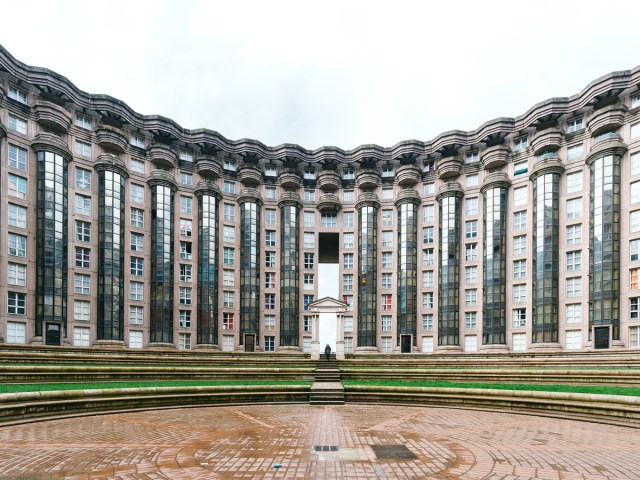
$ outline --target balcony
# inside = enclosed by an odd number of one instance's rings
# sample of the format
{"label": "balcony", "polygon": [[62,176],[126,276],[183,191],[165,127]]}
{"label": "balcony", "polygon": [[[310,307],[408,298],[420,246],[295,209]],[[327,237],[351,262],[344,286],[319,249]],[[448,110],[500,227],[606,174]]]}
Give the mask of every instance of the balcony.
{"label": "balcony", "polygon": [[508,164],[511,151],[506,145],[495,145],[484,150],[481,160],[483,168],[486,170],[490,170],[502,168]]}
{"label": "balcony", "polygon": [[511,180],[507,174],[502,172],[494,172],[487,175],[483,181],[481,189],[481,193],[493,188],[509,188],[511,184]]}
{"label": "balcony", "polygon": [[321,212],[336,212],[341,211],[342,205],[337,195],[333,193],[326,193],[321,195],[317,203],[316,208]]}
{"label": "balcony", "polygon": [[37,123],[46,129],[68,133],[71,123],[71,114],[65,109],[53,103],[39,100],[34,104],[33,108],[34,118]]}
{"label": "balcony", "polygon": [[460,176],[462,172],[463,162],[461,158],[454,156],[448,156],[450,157],[443,158],[438,162],[437,169],[437,173],[439,178],[443,180],[452,179]]}
{"label": "balcony", "polygon": [[601,135],[593,139],[591,147],[586,162],[589,165],[595,160],[606,155],[622,155],[627,151],[628,147],[623,141],[621,136],[618,133],[610,132]]}
{"label": "balcony", "polygon": [[222,197],[219,187],[214,183],[210,181],[200,181],[194,190],[194,194],[199,197],[203,195],[209,195],[214,196],[219,199]]}
{"label": "balcony", "polygon": [[56,134],[48,132],[40,132],[31,143],[31,148],[35,151],[48,151],[62,156],[68,161],[72,160],[73,156],[66,142]]}
{"label": "balcony", "polygon": [[561,146],[564,139],[564,133],[561,129],[555,128],[549,128],[536,133],[531,140],[531,146],[535,155],[539,155],[543,153],[558,150]]}
{"label": "balcony", "polygon": [[238,174],[238,178],[243,185],[250,186],[256,186],[260,184],[262,180],[262,171],[259,166],[251,164],[245,164],[240,167],[237,172]]}
{"label": "balcony", "polygon": [[604,132],[617,129],[623,125],[626,111],[627,110],[625,106],[618,104],[614,104],[596,111],[595,110],[587,122],[587,127],[590,133],[594,137]]}
{"label": "balcony", "polygon": [[279,174],[278,178],[282,187],[288,189],[296,189],[302,187],[302,176],[297,170],[293,169],[285,168]]}
{"label": "balcony", "polygon": [[178,186],[173,175],[169,172],[162,170],[155,170],[150,173],[147,182],[152,187],[156,185],[168,186],[170,188],[175,192],[178,188]]}
{"label": "balcony", "polygon": [[123,153],[128,145],[128,141],[127,137],[122,130],[110,126],[104,125],[96,129],[97,143],[106,151],[113,151],[119,153]]}
{"label": "balcony", "polygon": [[220,177],[222,173],[222,168],[220,163],[214,156],[201,154],[197,158],[195,164],[195,169],[198,174],[203,178],[209,180],[214,180]]}
{"label": "balcony", "polygon": [[126,178],[129,176],[128,171],[124,163],[118,156],[113,154],[106,153],[98,156],[98,157],[94,165],[95,170],[98,171],[104,170],[109,171],[114,171]]}
{"label": "balcony", "polygon": [[464,195],[464,191],[461,185],[457,182],[447,182],[440,187],[437,194],[436,199],[439,203],[442,198],[454,196],[461,199]]}
{"label": "balcony", "polygon": [[380,173],[375,169],[363,169],[358,172],[356,179],[356,186],[362,189],[369,190],[377,188],[380,182]]}
{"label": "balcony", "polygon": [[319,188],[323,191],[328,192],[332,192],[340,188],[341,184],[341,178],[339,174],[335,171],[331,170],[326,170],[320,172],[317,179],[317,184]]}
{"label": "balcony", "polygon": [[172,169],[176,167],[176,154],[169,145],[158,143],[152,143],[148,149],[148,158],[156,167],[163,168],[170,168]]}
{"label": "balcony", "polygon": [[419,169],[414,165],[403,165],[397,168],[396,174],[396,178],[399,185],[404,186],[412,186],[416,184],[421,181],[421,174]]}
{"label": "balcony", "polygon": [[403,204],[412,203],[417,205],[421,203],[421,197],[415,189],[411,188],[404,188],[399,194],[395,202],[395,206],[398,208]]}

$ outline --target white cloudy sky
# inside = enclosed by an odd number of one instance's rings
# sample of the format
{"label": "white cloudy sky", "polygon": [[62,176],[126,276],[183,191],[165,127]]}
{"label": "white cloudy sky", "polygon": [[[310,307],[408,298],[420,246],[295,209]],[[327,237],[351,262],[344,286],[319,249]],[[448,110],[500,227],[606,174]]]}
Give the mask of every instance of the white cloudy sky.
{"label": "white cloudy sky", "polygon": [[406,139],[428,140],[449,129],[472,130],[490,118],[521,115],[532,105],[547,98],[575,94],[595,78],[611,71],[629,69],[640,64],[640,8],[632,1],[421,1],[236,1],[177,0],[155,1],[15,1],[3,3],[0,43],[22,62],[50,68],[70,78],[79,88],[94,93],[106,93],[119,98],[141,113],[166,115],[187,128],[209,127],[232,139],[251,137],[270,145],[295,142],[309,149],[331,144],[347,149],[369,142],[389,146]]}

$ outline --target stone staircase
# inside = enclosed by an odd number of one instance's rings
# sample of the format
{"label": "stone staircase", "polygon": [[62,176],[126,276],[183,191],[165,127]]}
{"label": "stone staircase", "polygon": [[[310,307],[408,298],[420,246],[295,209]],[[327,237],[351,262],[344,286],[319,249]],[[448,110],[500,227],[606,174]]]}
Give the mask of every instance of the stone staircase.
{"label": "stone staircase", "polygon": [[317,367],[315,371],[315,381],[311,388],[310,400],[310,404],[315,405],[341,405],[345,403],[344,389],[340,381],[340,373],[335,354],[330,354],[328,361],[323,354],[317,363]]}

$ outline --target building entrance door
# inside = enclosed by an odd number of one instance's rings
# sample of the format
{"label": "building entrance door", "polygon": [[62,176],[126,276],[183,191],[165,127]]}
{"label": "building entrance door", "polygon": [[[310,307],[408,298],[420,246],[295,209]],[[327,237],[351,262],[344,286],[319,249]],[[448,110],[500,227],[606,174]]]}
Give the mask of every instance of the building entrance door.
{"label": "building entrance door", "polygon": [[49,345],[60,346],[61,344],[61,325],[52,323],[46,323],[45,345]]}
{"label": "building entrance door", "polygon": [[411,353],[411,344],[412,336],[410,335],[401,335],[400,337],[401,349],[401,353]]}
{"label": "building entrance door", "polygon": [[595,327],[594,330],[594,349],[607,349],[610,347],[609,338],[609,327]]}
{"label": "building entrance door", "polygon": [[244,338],[245,350],[245,352],[254,352],[255,350],[255,335],[251,334],[246,334]]}

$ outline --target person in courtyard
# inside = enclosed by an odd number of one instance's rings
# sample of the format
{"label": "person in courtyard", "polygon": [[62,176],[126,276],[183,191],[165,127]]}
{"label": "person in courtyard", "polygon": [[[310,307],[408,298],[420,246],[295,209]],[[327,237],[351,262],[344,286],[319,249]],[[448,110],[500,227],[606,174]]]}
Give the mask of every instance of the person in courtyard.
{"label": "person in courtyard", "polygon": [[328,344],[327,344],[324,351],[326,356],[326,360],[328,361],[330,357],[331,351],[331,346]]}

